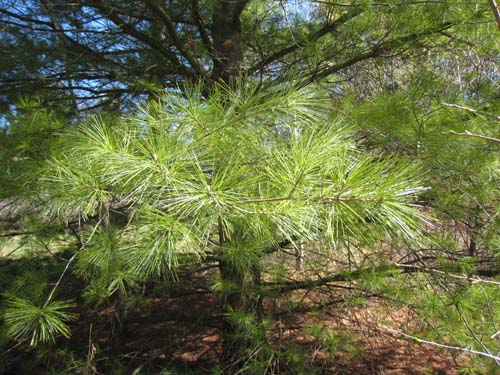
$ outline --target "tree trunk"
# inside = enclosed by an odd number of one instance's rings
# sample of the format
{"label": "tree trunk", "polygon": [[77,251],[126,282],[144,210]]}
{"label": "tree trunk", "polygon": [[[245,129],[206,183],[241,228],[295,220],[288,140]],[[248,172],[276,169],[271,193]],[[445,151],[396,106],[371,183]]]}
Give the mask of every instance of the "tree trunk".
{"label": "tree trunk", "polygon": [[237,373],[246,364],[249,354],[249,350],[256,345],[256,341],[251,332],[247,332],[244,326],[238,324],[237,316],[245,316],[245,319],[251,319],[255,325],[259,323],[260,298],[254,296],[248,293],[255,285],[256,278],[249,280],[232,264],[222,260],[219,265],[221,276],[225,282],[231,283],[231,290],[223,295],[223,308],[226,315],[223,327],[222,341],[221,362],[223,373],[228,375]]}
{"label": "tree trunk", "polygon": [[295,266],[296,270],[301,270],[303,269],[304,261],[304,243],[299,244],[301,245],[295,246]]}
{"label": "tree trunk", "polygon": [[[260,283],[260,274],[257,267],[251,271],[252,277],[246,277],[232,262],[222,259],[219,264],[220,275],[223,281],[231,285],[231,289],[223,294],[223,308],[226,316],[223,323],[221,362],[223,373],[228,375],[237,373],[246,363],[248,356],[248,350],[254,343],[254,338],[240,327],[234,318],[236,314],[244,314],[252,317],[253,322],[258,323],[261,303],[260,298],[253,296],[247,292]],[[241,35],[241,23],[240,16],[249,0],[220,0],[215,3],[212,16],[213,62],[212,80],[226,83],[232,88],[241,74],[241,67],[243,59],[243,53]],[[222,246],[226,241],[221,225],[219,225],[219,243],[223,252]]]}
{"label": "tree trunk", "polygon": [[474,208],[474,215],[473,222],[470,228],[469,233],[468,256],[472,257],[476,255],[477,246],[477,242],[476,240],[482,226],[482,222],[480,217],[481,211],[481,206],[477,204]]}
{"label": "tree trunk", "polygon": [[234,0],[223,0],[216,3],[212,17],[213,44],[215,50],[214,63],[212,77],[213,81],[222,81],[229,84],[241,75],[241,66],[243,59],[241,32],[241,23],[240,16],[248,1]]}
{"label": "tree trunk", "polygon": [[471,237],[469,241],[468,250],[468,256],[471,257],[475,256],[476,252],[476,242],[473,236],[471,234]]}

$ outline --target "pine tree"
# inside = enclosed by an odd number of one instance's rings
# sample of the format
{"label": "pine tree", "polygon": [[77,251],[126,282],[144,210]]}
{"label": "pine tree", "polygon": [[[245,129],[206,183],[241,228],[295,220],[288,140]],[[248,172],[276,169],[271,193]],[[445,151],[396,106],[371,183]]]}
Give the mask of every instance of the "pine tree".
{"label": "pine tree", "polygon": [[[9,341],[50,351],[55,338],[69,335],[74,295],[95,306],[114,303],[124,332],[127,319],[126,303],[147,282],[159,288],[178,277],[183,270],[206,266],[218,268],[212,286],[225,310],[221,369],[225,374],[270,372],[268,365],[282,354],[273,347],[263,300],[282,297],[293,291],[350,281],[351,302],[373,294],[402,306],[411,306],[430,330],[427,339],[471,347],[495,360],[498,315],[496,281],[481,279],[497,269],[481,269],[478,254],[497,255],[499,247],[498,194],[498,149],[473,134],[499,139],[495,118],[499,108],[494,69],[481,71],[483,61],[494,60],[498,42],[487,31],[493,22],[482,25],[487,4],[470,7],[461,2],[407,4],[394,2],[341,4],[325,2],[291,12],[290,2],[230,1],[145,1],[132,9],[128,2],[83,1],[78,3],[22,1],[26,13],[0,6],[0,16],[9,27],[0,31],[0,37],[9,41],[10,59],[2,60],[0,79],[4,84],[3,111],[11,111],[0,136],[2,220],[3,238],[23,236],[8,255],[27,249],[29,253],[18,262],[5,261],[1,269],[3,327],[0,331],[0,345]],[[110,112],[139,97],[150,103],[119,118],[104,113],[77,123],[55,116],[47,107],[66,113],[103,106]],[[290,247],[303,249],[306,264],[300,280],[288,280],[282,262]],[[435,60],[422,57],[438,45],[481,57],[481,64],[454,65],[456,56],[441,51]],[[442,221],[435,237],[422,229],[427,219],[415,202],[425,202]],[[469,226],[466,255],[446,227],[450,219]],[[41,93],[43,104],[33,111],[29,103],[17,104],[19,93]],[[330,262],[335,253],[346,259],[347,268],[320,269],[317,257]],[[379,256],[370,252],[377,240],[395,247]],[[284,79],[293,68],[303,73],[299,81]],[[340,336],[316,335],[333,347]],[[298,367],[301,357],[290,352],[287,362]],[[390,258],[396,253],[409,262],[398,265]],[[353,259],[352,245],[359,248],[363,260]],[[312,82],[327,88],[331,95],[327,98]],[[126,42],[107,45],[106,37]],[[457,82],[449,71],[459,71]],[[51,244],[63,251],[53,254]],[[420,240],[431,249],[419,247]]]}
{"label": "pine tree", "polygon": [[415,275],[413,288],[421,291],[409,297],[406,303],[416,306],[428,328],[427,334],[430,341],[450,343],[459,348],[471,348],[496,361],[491,361],[492,374],[498,371],[498,343],[496,334],[499,318],[497,310],[498,258],[500,231],[499,221],[500,171],[499,157],[500,131],[498,80],[495,73],[500,45],[494,25],[489,25],[494,33],[479,32],[477,26],[472,26],[464,40],[457,41],[458,45],[466,44],[465,50],[458,49],[420,60],[413,70],[398,62],[381,62],[372,70],[390,72],[392,83],[386,86],[386,80],[377,80],[376,73],[367,75],[373,90],[368,94],[360,87],[349,86],[350,94],[339,100],[340,111],[357,124],[366,147],[387,152],[402,152],[421,162],[432,188],[421,197],[432,211],[439,229],[429,236],[430,244],[424,248],[409,248],[407,269],[422,272],[426,275]]}
{"label": "pine tree", "polygon": [[[79,220],[82,231],[77,234],[82,243],[76,255],[76,270],[89,282],[86,293],[89,298],[117,296],[122,299],[138,282],[174,277],[179,266],[217,261],[220,279],[213,286],[220,296],[226,314],[222,358],[224,373],[233,374],[240,370],[252,373],[257,362],[251,350],[266,344],[266,335],[262,331],[261,298],[291,287],[278,278],[272,283],[262,284],[261,273],[266,272],[263,260],[287,245],[322,240],[334,247],[344,239],[397,238],[413,241],[418,239],[425,217],[413,203],[423,190],[418,167],[406,160],[386,155],[382,157],[364,153],[356,148],[351,130],[329,114],[329,100],[312,89],[295,90],[289,83],[265,88],[249,83],[239,83],[236,89],[219,84],[208,98],[204,98],[198,88],[192,88],[187,97],[172,93],[144,107],[133,116],[112,122],[96,117],[61,136],[50,157],[38,173],[36,193],[40,217],[49,222],[72,223]],[[116,212],[127,217],[119,221]]]}

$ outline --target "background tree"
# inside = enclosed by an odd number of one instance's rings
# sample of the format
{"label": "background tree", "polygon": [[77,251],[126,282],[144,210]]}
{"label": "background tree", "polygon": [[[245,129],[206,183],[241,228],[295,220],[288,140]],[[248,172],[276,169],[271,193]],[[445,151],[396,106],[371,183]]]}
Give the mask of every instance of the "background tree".
{"label": "background tree", "polygon": [[[370,148],[401,152],[411,155],[426,165],[432,188],[424,198],[442,224],[430,247],[414,255],[413,264],[428,270],[445,268],[455,275],[433,274],[438,278],[432,282],[439,285],[438,291],[446,290],[446,296],[439,305],[443,315],[454,319],[440,319],[431,336],[434,340],[443,335],[443,326],[448,326],[452,334],[440,341],[454,340],[459,334],[463,342],[482,347],[487,354],[497,352],[495,339],[497,316],[484,307],[496,305],[498,298],[495,291],[487,286],[472,286],[468,288],[450,281],[458,274],[492,276],[497,274],[498,235],[499,157],[498,139],[500,129],[497,115],[499,111],[497,68],[499,45],[497,34],[478,33],[473,29],[457,43],[463,45],[463,49],[420,58],[417,67],[406,61],[404,70],[397,60],[372,66],[372,72],[366,72],[364,85],[345,87],[349,94],[340,98],[339,109],[358,124],[366,144]],[[435,307],[435,302],[426,303],[419,299],[418,305]],[[428,293],[424,292],[425,300],[430,301]],[[486,329],[491,335],[480,335]],[[389,75],[389,86],[386,78],[381,75]],[[367,86],[372,88],[371,92],[366,91]]]}
{"label": "background tree", "polygon": [[459,2],[419,3],[378,2],[372,3],[354,1],[348,4],[314,1],[300,4],[292,2],[244,1],[93,1],[64,2],[51,0],[37,1],[14,1],[4,0],[0,8],[0,20],[4,26],[0,33],[3,49],[0,81],[3,87],[3,113],[23,96],[40,95],[47,99],[45,104],[72,113],[99,107],[111,108],[124,106],[160,89],[175,88],[185,82],[202,81],[207,89],[217,80],[228,82],[230,77],[245,76],[276,78],[291,70],[302,71],[306,82],[324,79],[362,61],[399,54],[415,55],[428,48],[446,44],[467,22],[473,22],[486,13],[492,17],[488,4],[471,6]]}

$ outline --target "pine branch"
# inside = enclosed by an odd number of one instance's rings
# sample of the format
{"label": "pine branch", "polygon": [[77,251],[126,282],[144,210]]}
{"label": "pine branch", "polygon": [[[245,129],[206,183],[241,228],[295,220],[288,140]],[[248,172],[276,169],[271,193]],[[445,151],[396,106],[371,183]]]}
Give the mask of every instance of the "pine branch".
{"label": "pine branch", "polygon": [[432,29],[410,34],[387,41],[379,43],[371,48],[367,51],[359,54],[343,62],[334,65],[312,74],[306,79],[300,83],[300,87],[304,87],[320,79],[325,78],[346,68],[354,65],[360,62],[381,56],[390,52],[393,52],[402,45],[409,42],[415,42],[424,37],[440,33],[452,27],[455,23],[447,22],[437,27]]}
{"label": "pine branch", "polygon": [[195,75],[180,61],[176,55],[166,48],[165,48],[161,42],[143,33],[130,24],[123,21],[116,10],[103,4],[100,0],[93,0],[93,6],[99,10],[104,16],[108,18],[125,33],[133,37],[158,51],[178,68],[180,73],[187,78],[195,78]]}
{"label": "pine branch", "polygon": [[169,35],[173,43],[181,54],[185,57],[194,70],[204,78],[206,79],[207,75],[205,70],[200,63],[196,57],[187,49],[185,47],[180,41],[177,34],[176,27],[169,16],[165,9],[154,0],[143,0],[148,7],[159,16],[162,21],[166,27]]}
{"label": "pine branch", "polygon": [[269,287],[274,291],[280,293],[286,293],[294,290],[305,289],[309,289],[327,285],[333,282],[348,282],[353,281],[362,277],[365,272],[387,272],[397,270],[393,265],[385,265],[374,268],[370,268],[347,272],[343,272],[327,277],[321,277],[315,280],[308,280],[284,282],[266,282],[261,285]]}
{"label": "pine branch", "polygon": [[463,137],[469,137],[487,140],[495,142],[500,143],[500,139],[479,134],[471,133],[468,131],[461,133],[453,131],[447,131],[449,132],[444,132],[441,134],[446,135],[455,135]]}
{"label": "pine branch", "polygon": [[37,18],[26,17],[16,13],[8,11],[8,10],[1,8],[0,9],[0,14],[4,14],[8,16],[19,20],[30,24],[36,24],[51,27],[51,23],[48,21],[43,21]]}
{"label": "pine branch", "polygon": [[[447,272],[440,270],[398,263],[382,265],[376,267],[366,268],[353,271],[347,271],[324,277],[320,277],[317,279],[294,281],[284,282],[271,282],[263,283],[263,286],[270,287],[274,292],[285,293],[295,290],[304,289],[310,289],[328,285],[334,282],[350,282],[361,278],[368,273],[381,273],[386,274],[392,277],[394,273],[416,273],[420,272],[433,273],[438,273],[453,278],[459,279],[473,283],[484,283],[496,285],[500,285],[500,282],[493,281],[470,276],[451,274]],[[476,273],[481,276],[484,272],[480,271]],[[496,270],[496,274],[500,274],[500,270]],[[486,273],[491,275],[491,270]]]}
{"label": "pine branch", "polygon": [[277,197],[263,198],[259,198],[243,200],[238,203],[244,204],[265,203],[275,202],[290,201],[307,201],[330,202],[362,202],[381,203],[385,200],[382,198],[369,198],[347,197],[343,197],[340,195],[336,196],[319,196],[313,197],[309,196],[287,197]]}
{"label": "pine branch", "polygon": [[500,121],[500,116],[492,114],[491,113],[479,110],[473,108],[455,104],[449,103],[441,103],[444,105],[451,108],[455,108],[459,109],[476,114],[478,114],[497,121]]}
{"label": "pine branch", "polygon": [[408,269],[412,269],[414,271],[419,271],[419,270],[431,273],[436,273],[444,275],[447,277],[463,280],[472,283],[480,283],[496,285],[500,285],[500,282],[495,281],[491,280],[478,278],[468,275],[467,276],[454,274],[444,271],[436,269],[413,265],[407,264],[395,263],[396,266],[401,267]]}
{"label": "pine branch", "polygon": [[485,352],[478,351],[473,349],[460,347],[436,342],[419,338],[415,336],[410,335],[401,331],[398,331],[390,327],[386,326],[382,326],[385,330],[393,335],[400,336],[414,340],[420,343],[426,344],[446,349],[461,351],[469,354],[473,354],[481,356],[492,359],[500,365],[500,357],[489,353]]}
{"label": "pine branch", "polygon": [[331,23],[328,23],[321,28],[306,39],[300,40],[285,48],[270,55],[248,69],[246,74],[251,74],[263,69],[270,64],[286,56],[295,52],[309,43],[314,42],[326,35],[335,31],[342,25],[353,19],[362,13],[362,8],[356,8],[346,13]]}
{"label": "pine branch", "polygon": [[210,55],[214,60],[218,60],[217,53],[201,16],[199,6],[198,0],[191,0],[190,7],[192,16],[197,28],[203,43],[206,49]]}

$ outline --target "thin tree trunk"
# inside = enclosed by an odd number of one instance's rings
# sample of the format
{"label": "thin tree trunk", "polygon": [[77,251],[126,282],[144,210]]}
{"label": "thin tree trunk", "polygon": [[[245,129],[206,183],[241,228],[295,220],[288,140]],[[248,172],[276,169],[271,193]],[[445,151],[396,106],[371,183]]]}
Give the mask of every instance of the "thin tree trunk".
{"label": "thin tree trunk", "polygon": [[482,224],[480,216],[481,212],[481,207],[477,204],[474,209],[474,217],[473,221],[472,226],[469,233],[468,256],[472,257],[476,255],[477,247],[477,242],[476,240],[478,236],[478,234],[481,228]]}
{"label": "thin tree trunk", "polygon": [[[252,296],[247,292],[260,283],[260,274],[257,266],[251,270],[252,277],[247,276],[231,262],[223,258],[219,264],[220,275],[223,281],[231,285],[231,289],[223,294],[223,307],[226,317],[223,324],[222,348],[220,362],[224,374],[232,375],[238,372],[244,365],[248,356],[247,350],[252,344],[252,335],[245,334],[232,317],[236,314],[249,314],[258,324],[261,308],[261,301],[259,297]],[[237,80],[240,76],[243,58],[241,34],[241,26],[240,16],[249,0],[219,0],[214,5],[212,17],[213,61],[212,81],[223,82],[234,88]],[[222,226],[219,222],[219,242],[222,254],[224,251],[223,246],[226,242]]]}
{"label": "thin tree trunk", "polygon": [[[224,375],[233,375],[243,368],[249,357],[249,351],[258,344],[258,337],[254,336],[254,331],[248,331],[244,325],[238,324],[238,318],[243,316],[246,322],[248,318],[254,324],[258,325],[260,323],[262,310],[262,300],[260,296],[255,293],[256,288],[260,286],[261,282],[260,271],[259,265],[255,264],[250,269],[245,272],[237,267],[233,262],[222,257],[219,266],[220,275],[226,287],[222,296],[222,302],[225,315],[223,323],[222,342],[222,346],[220,362]],[[221,251],[224,251],[222,246],[226,241],[221,224],[219,224],[219,239],[221,246]]]}
{"label": "thin tree trunk", "polygon": [[[250,317],[257,324],[260,319],[261,307],[261,297],[255,297],[251,291],[260,284],[260,274],[257,264],[245,275],[242,270],[237,268],[233,262],[229,261],[223,257],[219,264],[220,275],[224,282],[232,286],[222,296],[225,315],[223,330],[221,364],[224,374],[232,375],[238,372],[244,365],[248,357],[248,348],[252,346],[253,336],[242,331],[242,327],[238,325],[234,318],[238,314],[244,314]],[[224,82],[231,87],[236,88],[236,83],[240,76],[243,59],[243,52],[241,36],[242,27],[240,17],[249,0],[219,0],[214,5],[212,16],[212,39],[213,47],[212,56],[213,60],[212,81]],[[223,253],[226,240],[221,223],[219,223],[219,241],[221,253]]]}
{"label": "thin tree trunk", "polygon": [[301,270],[303,269],[304,261],[304,243],[301,243],[301,244],[295,247],[295,258],[296,264],[295,266],[296,270]]}
{"label": "thin tree trunk", "polygon": [[223,306],[226,317],[224,321],[223,330],[223,336],[221,356],[221,362],[223,373],[228,375],[237,373],[244,366],[247,356],[247,349],[252,346],[252,336],[244,332],[243,327],[238,326],[235,316],[241,314],[257,316],[256,301],[245,293],[243,292],[252,286],[245,278],[238,269],[228,262],[221,261],[219,267],[221,275],[224,281],[231,283],[231,291],[223,296]]}
{"label": "thin tree trunk", "polygon": [[213,25],[213,44],[215,52],[212,79],[215,81],[222,81],[229,84],[241,75],[241,66],[243,59],[241,32],[242,27],[240,17],[248,1],[234,0],[223,0],[216,3],[212,17]]}
{"label": "thin tree trunk", "polygon": [[475,237],[471,237],[469,241],[468,250],[468,254],[471,258],[472,257],[475,255],[476,251],[476,242],[474,238]]}

